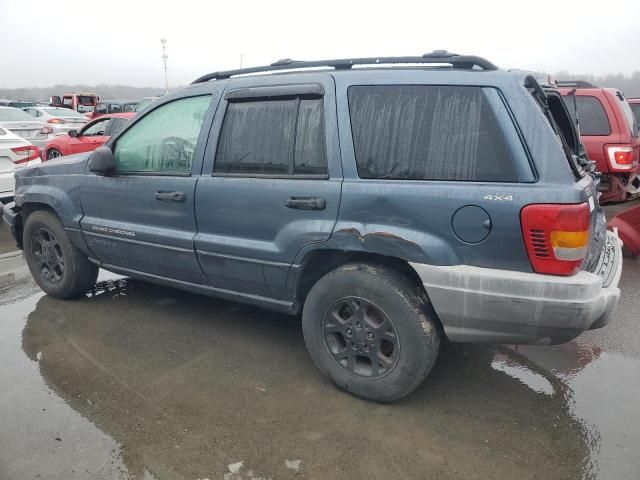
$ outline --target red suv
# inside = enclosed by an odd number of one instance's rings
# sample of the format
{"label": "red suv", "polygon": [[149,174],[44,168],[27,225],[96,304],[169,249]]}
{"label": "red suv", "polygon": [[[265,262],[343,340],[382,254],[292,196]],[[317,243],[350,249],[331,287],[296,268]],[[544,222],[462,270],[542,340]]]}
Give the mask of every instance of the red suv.
{"label": "red suv", "polygon": [[601,88],[584,81],[558,81],[557,85],[566,102],[569,111],[575,117],[577,112],[581,137],[589,159],[596,162],[597,170],[602,173],[602,179],[600,184],[601,202],[617,202],[627,200],[640,194],[640,136],[638,124],[630,105],[621,92],[613,88]]}

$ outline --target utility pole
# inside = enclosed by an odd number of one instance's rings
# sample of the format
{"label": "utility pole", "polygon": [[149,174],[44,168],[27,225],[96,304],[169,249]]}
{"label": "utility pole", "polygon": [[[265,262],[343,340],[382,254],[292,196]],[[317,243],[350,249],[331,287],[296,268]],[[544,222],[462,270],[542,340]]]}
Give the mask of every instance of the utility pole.
{"label": "utility pole", "polygon": [[169,92],[168,84],[167,63],[168,56],[166,53],[166,47],[167,39],[163,38],[159,41],[161,41],[163,53],[162,57],[164,66],[165,86],[165,93],[168,94]]}

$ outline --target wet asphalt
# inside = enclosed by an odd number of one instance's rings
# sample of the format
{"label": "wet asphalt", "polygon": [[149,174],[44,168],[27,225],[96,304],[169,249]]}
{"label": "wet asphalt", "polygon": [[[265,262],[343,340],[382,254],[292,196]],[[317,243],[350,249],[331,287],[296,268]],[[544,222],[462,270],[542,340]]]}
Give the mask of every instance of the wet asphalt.
{"label": "wet asphalt", "polygon": [[640,261],[627,258],[621,282],[622,298],[616,319],[604,329],[588,332],[566,345],[551,347],[445,345],[435,368],[420,389],[395,405],[377,405],[338,391],[316,371],[307,355],[298,318],[131,280],[103,272],[95,290],[77,301],[60,301],[45,295],[31,282],[0,291],[0,480],[27,479],[337,479],[419,479],[640,479]]}

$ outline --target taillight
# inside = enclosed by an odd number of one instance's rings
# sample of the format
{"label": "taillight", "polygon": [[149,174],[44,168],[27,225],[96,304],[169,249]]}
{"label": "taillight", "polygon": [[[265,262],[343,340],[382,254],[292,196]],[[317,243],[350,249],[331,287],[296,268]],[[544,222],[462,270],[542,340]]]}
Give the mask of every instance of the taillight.
{"label": "taillight", "polygon": [[46,126],[41,129],[40,133],[45,134],[49,134],[53,133],[53,129],[50,127]]}
{"label": "taillight", "polygon": [[28,146],[16,147],[11,149],[15,154],[19,156],[19,158],[13,162],[18,164],[27,162],[38,158],[40,154],[40,149],[36,146],[30,145]]}
{"label": "taillight", "polygon": [[581,204],[536,204],[525,206],[521,212],[521,224],[527,251],[533,270],[538,273],[561,275],[573,275],[580,269],[587,253],[589,240],[589,207],[586,202]]}
{"label": "taillight", "polygon": [[57,124],[61,124],[64,123],[63,120],[62,120],[58,118],[52,118],[47,120],[47,123]]}
{"label": "taillight", "polygon": [[634,151],[632,146],[628,145],[608,145],[604,147],[606,154],[611,169],[616,170],[628,170],[632,169],[637,165],[637,161],[634,157]]}

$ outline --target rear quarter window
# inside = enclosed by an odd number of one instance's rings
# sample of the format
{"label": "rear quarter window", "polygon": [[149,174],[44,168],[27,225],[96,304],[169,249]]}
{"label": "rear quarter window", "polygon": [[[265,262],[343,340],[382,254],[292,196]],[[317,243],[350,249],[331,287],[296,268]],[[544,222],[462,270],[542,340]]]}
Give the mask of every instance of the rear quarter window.
{"label": "rear quarter window", "polygon": [[[403,179],[410,180],[491,181],[507,182],[532,181],[533,177],[524,151],[505,107],[494,89],[468,86],[447,86],[384,85],[380,86],[353,86],[347,89],[358,175],[362,178]],[[522,173],[522,165],[526,165],[528,172]]]}
{"label": "rear quarter window", "polygon": [[574,95],[563,96],[567,107],[575,122],[576,118],[576,106],[577,111],[581,135],[590,136],[606,136],[611,134],[611,127],[605,110],[601,102],[597,97],[584,95],[582,96],[575,96],[576,105],[574,107]]}
{"label": "rear quarter window", "polygon": [[633,137],[637,137],[639,135],[639,131],[638,122],[630,105],[623,95],[617,91],[616,98],[620,105],[626,119],[630,133]]}
{"label": "rear quarter window", "polygon": [[630,105],[632,112],[633,112],[636,119],[636,122],[640,123],[640,104],[632,104]]}

